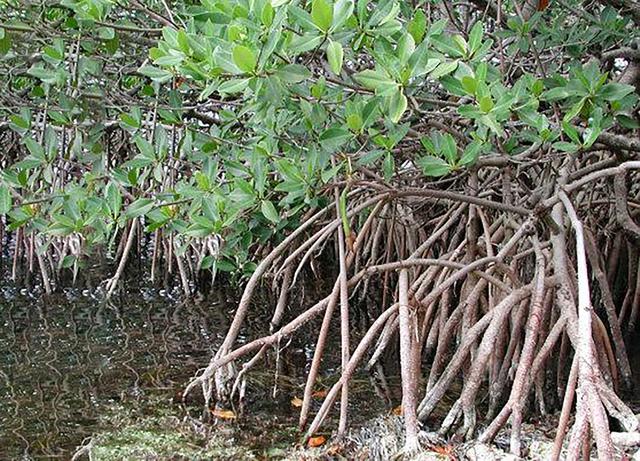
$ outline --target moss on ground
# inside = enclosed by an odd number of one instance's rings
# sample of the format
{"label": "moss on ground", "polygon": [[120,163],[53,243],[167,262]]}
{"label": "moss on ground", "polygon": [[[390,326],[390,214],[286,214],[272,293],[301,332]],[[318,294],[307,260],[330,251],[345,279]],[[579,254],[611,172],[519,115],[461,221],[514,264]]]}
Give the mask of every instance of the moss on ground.
{"label": "moss on ground", "polygon": [[[91,444],[91,457],[92,461],[153,460],[260,460],[283,459],[291,452],[298,434],[295,425],[264,415],[257,415],[242,423],[231,421],[222,421],[217,424],[203,423],[197,419],[186,416],[184,412],[168,401],[165,394],[156,396],[149,394],[138,400],[125,400],[121,402],[114,402],[101,408],[99,426],[105,428],[93,436]],[[87,455],[78,459],[88,459]]]}
{"label": "moss on ground", "polygon": [[257,458],[253,451],[238,444],[232,435],[232,429],[227,425],[213,426],[203,425],[193,418],[177,418],[175,408],[163,401],[146,396],[144,406],[139,406],[138,402],[116,403],[103,408],[100,426],[108,428],[94,435],[91,451],[91,460],[96,461],[149,460],[252,460]]}

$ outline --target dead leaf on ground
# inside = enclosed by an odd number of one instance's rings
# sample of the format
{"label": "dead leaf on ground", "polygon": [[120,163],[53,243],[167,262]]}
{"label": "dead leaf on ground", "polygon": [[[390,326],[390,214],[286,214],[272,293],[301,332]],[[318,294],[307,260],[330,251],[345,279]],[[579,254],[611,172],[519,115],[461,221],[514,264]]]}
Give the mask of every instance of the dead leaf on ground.
{"label": "dead leaf on ground", "polygon": [[402,405],[400,405],[392,409],[392,414],[398,416],[402,416],[403,414],[403,410]]}
{"label": "dead leaf on ground", "polygon": [[231,420],[236,419],[236,415],[234,411],[230,410],[218,409],[213,409],[215,410],[211,410],[211,414],[217,418]]}
{"label": "dead leaf on ground", "polygon": [[303,400],[297,397],[294,397],[291,401],[291,405],[294,407],[301,407],[303,403]]}
{"label": "dead leaf on ground", "polygon": [[311,437],[308,441],[308,446],[312,448],[322,446],[326,441],[326,437],[322,436],[317,436],[315,437]]}
{"label": "dead leaf on ground", "polygon": [[446,446],[434,446],[430,447],[431,451],[435,452],[442,456],[448,457],[450,459],[455,460],[454,451],[453,446],[449,445],[444,445]]}
{"label": "dead leaf on ground", "polygon": [[328,392],[327,390],[319,390],[313,392],[312,395],[313,398],[323,398],[327,396]]}

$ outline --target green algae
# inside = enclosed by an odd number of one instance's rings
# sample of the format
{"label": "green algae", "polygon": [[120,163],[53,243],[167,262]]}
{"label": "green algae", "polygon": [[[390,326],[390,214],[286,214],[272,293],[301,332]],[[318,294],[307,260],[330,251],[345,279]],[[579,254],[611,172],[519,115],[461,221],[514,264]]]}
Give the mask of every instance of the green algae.
{"label": "green algae", "polygon": [[251,460],[258,459],[252,450],[238,444],[233,435],[234,429],[229,425],[206,425],[188,416],[178,417],[176,408],[159,399],[146,396],[142,405],[138,402],[115,403],[104,407],[100,419],[100,425],[106,429],[95,434],[91,442],[90,457],[93,461],[152,460]]}

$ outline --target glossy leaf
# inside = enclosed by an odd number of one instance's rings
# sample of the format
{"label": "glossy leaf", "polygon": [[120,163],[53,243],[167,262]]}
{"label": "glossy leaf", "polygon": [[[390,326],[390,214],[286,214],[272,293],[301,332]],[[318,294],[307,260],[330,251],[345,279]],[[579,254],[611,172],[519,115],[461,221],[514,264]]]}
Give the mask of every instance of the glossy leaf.
{"label": "glossy leaf", "polygon": [[270,221],[274,223],[278,223],[280,221],[280,217],[275,207],[271,201],[267,200],[263,200],[261,203],[261,211],[264,216]]}
{"label": "glossy leaf", "polygon": [[333,9],[331,5],[325,0],[312,0],[311,18],[314,25],[322,32],[328,32],[332,24],[333,20]]}
{"label": "glossy leaf", "polygon": [[402,91],[398,90],[390,97],[389,106],[389,117],[393,123],[398,123],[402,117],[407,108],[407,99]]}
{"label": "glossy leaf", "polygon": [[427,156],[420,158],[417,162],[426,176],[431,176],[438,177],[443,176],[447,174],[451,171],[451,166],[444,160],[440,158],[432,156]]}
{"label": "glossy leaf", "polygon": [[0,215],[5,215],[11,210],[12,206],[12,198],[11,193],[8,187],[4,185],[0,185]]}
{"label": "glossy leaf", "polygon": [[333,73],[339,75],[341,71],[343,63],[343,58],[344,54],[342,45],[338,42],[330,41],[327,50],[327,59],[329,63],[331,69]]}
{"label": "glossy leaf", "polygon": [[255,55],[253,51],[245,46],[238,45],[233,48],[233,58],[234,62],[238,67],[241,70],[246,73],[251,73],[255,70],[257,63]]}
{"label": "glossy leaf", "polygon": [[280,68],[276,71],[276,75],[282,80],[286,82],[294,83],[298,83],[303,81],[311,77],[311,73],[308,68],[300,64],[289,64]]}

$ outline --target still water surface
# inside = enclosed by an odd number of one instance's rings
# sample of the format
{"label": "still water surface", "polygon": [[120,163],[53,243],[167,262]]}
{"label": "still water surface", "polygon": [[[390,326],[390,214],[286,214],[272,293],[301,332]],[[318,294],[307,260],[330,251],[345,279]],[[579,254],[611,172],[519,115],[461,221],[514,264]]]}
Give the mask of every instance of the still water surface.
{"label": "still water surface", "polygon": [[160,301],[125,301],[118,304],[109,304],[89,299],[42,301],[17,298],[0,303],[0,459],[67,459],[82,440],[101,429],[98,417],[103,406],[124,400],[143,399],[146,392],[166,392],[168,399],[182,390],[189,377],[206,363],[226,330],[228,309],[234,307],[223,294],[209,296],[205,304],[177,304]]}

